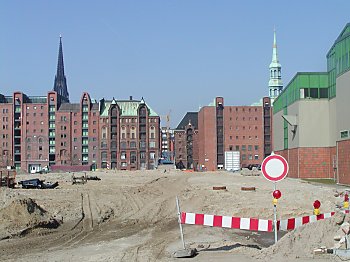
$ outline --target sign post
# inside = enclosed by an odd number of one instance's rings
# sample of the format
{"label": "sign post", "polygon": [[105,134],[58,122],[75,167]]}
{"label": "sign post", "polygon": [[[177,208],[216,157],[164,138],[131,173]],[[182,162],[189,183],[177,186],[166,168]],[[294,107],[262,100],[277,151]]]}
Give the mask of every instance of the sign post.
{"label": "sign post", "polygon": [[287,175],[289,167],[287,161],[283,157],[279,155],[271,154],[271,155],[265,158],[262,163],[262,173],[265,178],[270,181],[274,183],[273,199],[274,211],[274,228],[275,238],[275,242],[276,244],[278,239],[277,232],[277,204],[278,200],[281,196],[281,192],[280,191],[276,189],[276,183],[284,179]]}

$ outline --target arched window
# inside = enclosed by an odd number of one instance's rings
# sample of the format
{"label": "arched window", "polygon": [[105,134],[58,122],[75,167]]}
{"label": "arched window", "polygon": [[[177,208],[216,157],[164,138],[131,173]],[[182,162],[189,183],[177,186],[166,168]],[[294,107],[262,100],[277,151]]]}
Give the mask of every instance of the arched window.
{"label": "arched window", "polygon": [[108,131],[106,126],[103,126],[102,128],[102,132],[101,133],[102,139],[107,139]]}
{"label": "arched window", "polygon": [[155,127],[154,126],[150,126],[149,134],[149,138],[151,139],[155,139]]}
{"label": "arched window", "polygon": [[136,128],[133,126],[132,126],[130,131],[131,139],[136,139]]}
{"label": "arched window", "polygon": [[121,128],[121,137],[122,139],[126,139],[126,128],[127,127],[123,126]]}

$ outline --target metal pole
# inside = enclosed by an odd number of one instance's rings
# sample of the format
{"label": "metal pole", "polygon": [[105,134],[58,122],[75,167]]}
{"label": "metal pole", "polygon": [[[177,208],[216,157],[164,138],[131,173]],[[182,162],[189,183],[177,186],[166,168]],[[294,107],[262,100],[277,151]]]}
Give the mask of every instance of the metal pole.
{"label": "metal pole", "polygon": [[181,214],[179,204],[178,196],[176,196],[176,202],[178,214],[178,219],[180,230],[181,237],[183,248],[184,250],[185,248],[185,244],[184,239],[182,226],[181,221],[181,216],[180,218]]}
{"label": "metal pole", "polygon": [[[275,203],[274,205],[274,230],[275,244],[276,244],[278,239],[277,232],[277,207]],[[274,183],[274,192],[276,189],[276,183]]]}

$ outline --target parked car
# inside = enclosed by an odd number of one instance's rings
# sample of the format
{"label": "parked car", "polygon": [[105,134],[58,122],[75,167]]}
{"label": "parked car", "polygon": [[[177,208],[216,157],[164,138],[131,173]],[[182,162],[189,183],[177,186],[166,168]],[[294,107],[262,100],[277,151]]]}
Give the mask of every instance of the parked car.
{"label": "parked car", "polygon": [[250,170],[253,170],[254,168],[258,170],[261,170],[261,164],[250,164],[246,167]]}
{"label": "parked car", "polygon": [[58,186],[58,182],[52,183],[48,182],[44,182],[44,180],[41,180],[36,178],[36,179],[23,180],[17,183],[23,186],[21,187],[27,189],[33,188],[42,189],[49,189],[54,188]]}

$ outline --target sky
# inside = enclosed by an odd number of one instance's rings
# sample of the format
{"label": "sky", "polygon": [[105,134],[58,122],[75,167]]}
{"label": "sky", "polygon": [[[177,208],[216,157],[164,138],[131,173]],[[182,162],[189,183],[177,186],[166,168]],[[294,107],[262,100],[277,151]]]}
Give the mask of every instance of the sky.
{"label": "sky", "polygon": [[[65,71],[71,102],[78,103],[83,92],[88,92],[93,99],[127,99],[131,96],[138,100],[143,97],[147,104],[161,116],[170,115],[171,127],[176,127],[187,112],[198,111],[201,106],[207,105],[218,96],[224,97],[224,105],[249,105],[268,95],[269,67],[271,61],[274,27],[276,31],[279,59],[282,66],[282,77],[285,87],[297,72],[311,72],[326,71],[326,55],[341,31],[349,21],[350,0],[321,1],[317,0],[272,1],[250,0],[241,1],[227,0],[99,0],[73,0],[46,1],[0,0],[0,94],[11,95],[15,91],[21,91],[30,96],[44,96],[52,89],[56,72],[59,41],[59,35],[62,34]],[[166,126],[164,117],[161,125]]]}

